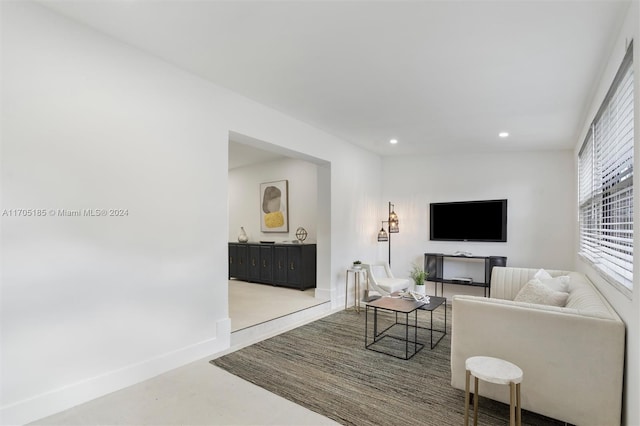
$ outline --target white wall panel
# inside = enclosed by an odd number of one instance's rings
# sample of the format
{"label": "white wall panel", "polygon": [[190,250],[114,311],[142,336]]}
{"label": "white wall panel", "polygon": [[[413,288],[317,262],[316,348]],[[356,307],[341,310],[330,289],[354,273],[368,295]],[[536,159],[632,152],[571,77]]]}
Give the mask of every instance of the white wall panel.
{"label": "white wall panel", "polygon": [[[508,266],[536,267],[569,270],[573,262],[573,248],[575,219],[574,208],[575,199],[573,158],[571,151],[544,151],[539,152],[499,153],[412,157],[393,157],[384,159],[384,198],[394,203],[400,222],[400,233],[392,235],[392,269],[396,276],[408,276],[412,261],[422,262],[425,252],[446,253],[466,251],[479,256],[508,256]],[[447,242],[429,241],[429,203],[435,202],[487,200],[508,199],[507,242]],[[447,295],[455,293],[482,295],[482,289],[449,285],[444,287]],[[449,271],[452,276],[475,276],[476,271],[461,264],[459,274]],[[379,257],[386,257],[387,244],[380,243]],[[382,205],[380,216],[386,215],[386,205]]]}
{"label": "white wall panel", "polygon": [[2,217],[1,350],[1,407],[2,424],[25,423],[137,382],[228,347],[230,334],[227,303],[228,181],[228,132],[237,132],[323,161],[318,197],[322,202],[316,232],[321,293],[339,304],[344,290],[344,270],[349,258],[376,250],[372,240],[361,237],[359,229],[376,226],[365,212],[378,201],[380,190],[380,158],[319,130],[231,92],[30,2],[2,2],[2,209],[128,209],[125,217]]}

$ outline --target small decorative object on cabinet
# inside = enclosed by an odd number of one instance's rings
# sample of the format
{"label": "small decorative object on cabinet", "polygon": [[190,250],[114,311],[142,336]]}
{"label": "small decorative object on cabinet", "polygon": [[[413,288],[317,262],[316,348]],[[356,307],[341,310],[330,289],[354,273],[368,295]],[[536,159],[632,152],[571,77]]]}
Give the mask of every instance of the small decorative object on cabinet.
{"label": "small decorative object on cabinet", "polygon": [[361,269],[362,262],[359,260],[357,260],[353,262],[353,264],[352,268],[355,269]]}
{"label": "small decorative object on cabinet", "polygon": [[301,227],[298,227],[295,234],[298,241],[298,243],[302,244],[306,239],[308,235],[308,233],[305,228]]}
{"label": "small decorative object on cabinet", "polygon": [[240,227],[241,230],[238,236],[238,242],[243,243],[249,242],[248,241],[248,237],[243,227]]}

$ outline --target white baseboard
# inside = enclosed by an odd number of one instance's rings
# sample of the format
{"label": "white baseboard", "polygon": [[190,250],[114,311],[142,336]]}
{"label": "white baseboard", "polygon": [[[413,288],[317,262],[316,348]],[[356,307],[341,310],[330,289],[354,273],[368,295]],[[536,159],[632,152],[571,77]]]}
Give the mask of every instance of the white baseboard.
{"label": "white baseboard", "polygon": [[331,304],[327,302],[278,318],[237,331],[231,334],[231,345],[228,350],[219,353],[214,356],[216,358],[250,345],[282,333],[336,312],[341,309],[335,310],[331,308]]}
{"label": "white baseboard", "polygon": [[0,425],[23,425],[65,410],[94,399],[154,377],[168,371],[227,349],[230,345],[230,337],[231,323],[229,317],[216,322],[216,337],[134,364],[113,371],[40,394],[4,407],[0,408]]}
{"label": "white baseboard", "polygon": [[315,290],[315,298],[322,300],[332,300],[333,292],[331,289],[317,288]]}

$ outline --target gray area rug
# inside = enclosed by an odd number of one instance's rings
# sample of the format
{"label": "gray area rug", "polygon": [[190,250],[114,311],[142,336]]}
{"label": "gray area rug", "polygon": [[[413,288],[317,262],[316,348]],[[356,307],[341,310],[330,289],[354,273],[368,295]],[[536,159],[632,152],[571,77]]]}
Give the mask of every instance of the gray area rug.
{"label": "gray area rug", "polygon": [[[364,348],[365,314],[352,311],[342,311],[211,361],[211,363],[276,394],[345,425],[462,425],[464,418],[464,392],[450,386],[450,337],[448,333],[434,349],[429,348],[429,330],[418,329],[418,341],[427,342],[424,349],[407,361]],[[478,424],[487,425],[509,425],[509,406],[480,396]],[[523,410],[522,425],[561,425],[563,423]],[[434,329],[443,329],[444,311],[441,306],[434,313]],[[419,325],[429,327],[429,312],[419,312]],[[404,327],[394,326],[390,333],[404,333]],[[449,304],[447,324],[449,334],[451,308]],[[383,346],[378,348],[385,350],[404,349]],[[392,318],[388,314],[385,319],[391,324]],[[369,327],[373,318],[370,310]],[[434,332],[434,340],[440,336]]]}

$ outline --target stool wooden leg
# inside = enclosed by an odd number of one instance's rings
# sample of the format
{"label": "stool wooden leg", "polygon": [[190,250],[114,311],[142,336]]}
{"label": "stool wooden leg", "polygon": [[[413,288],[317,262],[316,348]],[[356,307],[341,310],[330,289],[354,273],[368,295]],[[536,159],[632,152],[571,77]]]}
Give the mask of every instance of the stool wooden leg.
{"label": "stool wooden leg", "polygon": [[478,412],[479,387],[479,379],[476,377],[474,377],[474,426],[477,426]]}
{"label": "stool wooden leg", "polygon": [[464,426],[468,426],[469,411],[470,381],[470,371],[466,370],[465,396],[465,401],[464,422]]}
{"label": "stool wooden leg", "polygon": [[515,384],[512,382],[509,383],[510,399],[510,426],[515,426]]}
{"label": "stool wooden leg", "polygon": [[516,399],[517,407],[516,420],[517,426],[521,426],[521,406],[520,387],[520,383],[516,384]]}

